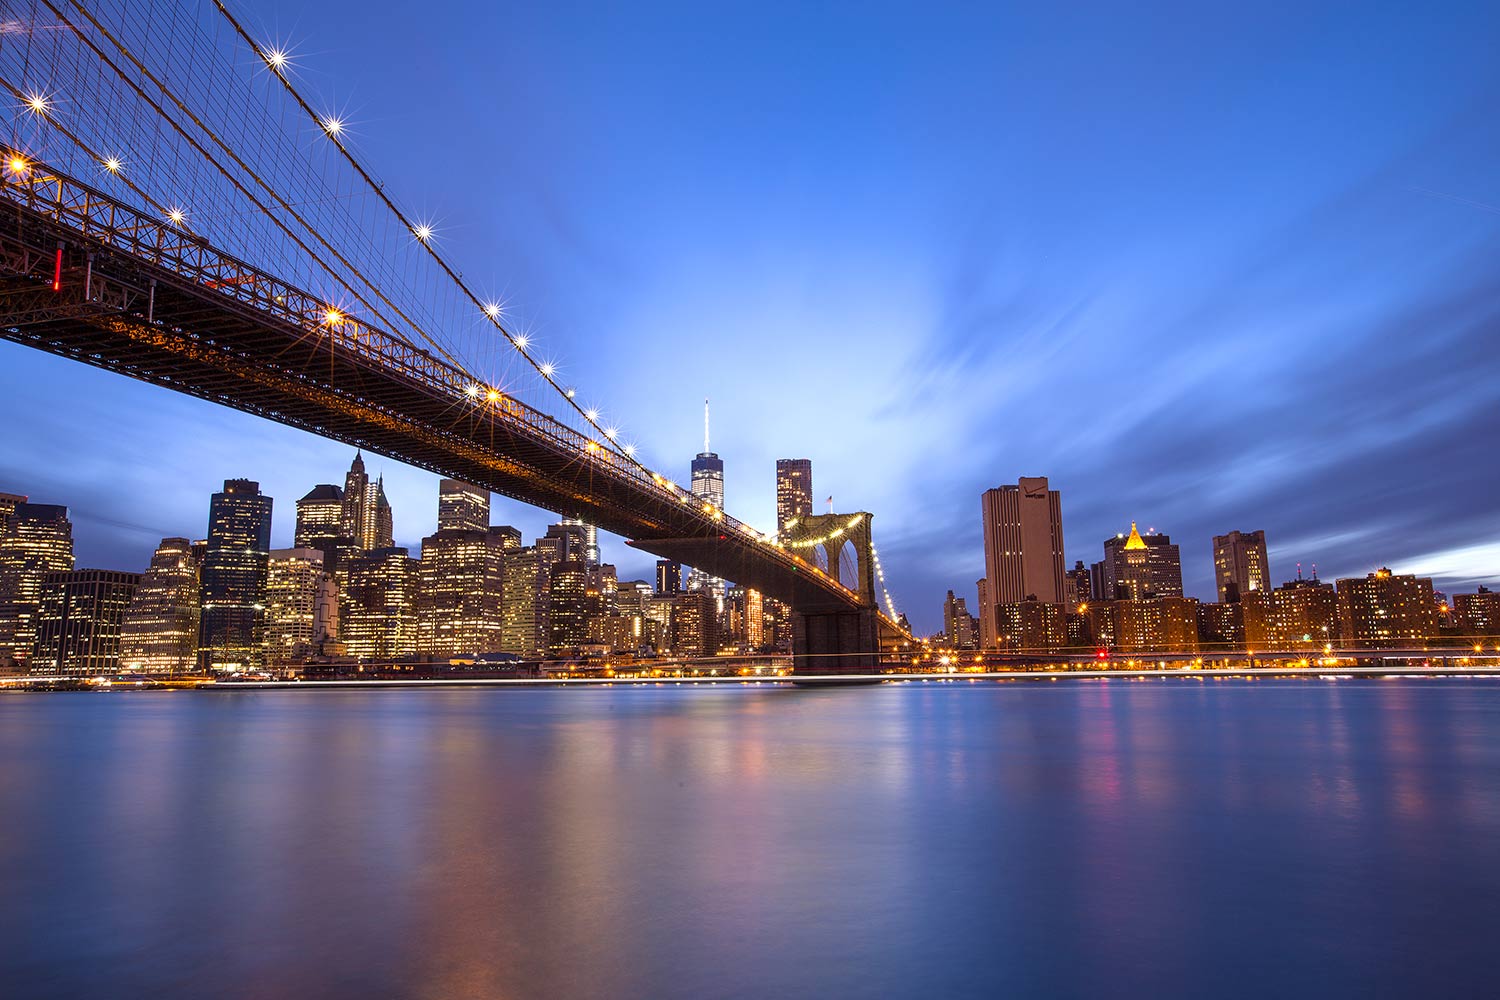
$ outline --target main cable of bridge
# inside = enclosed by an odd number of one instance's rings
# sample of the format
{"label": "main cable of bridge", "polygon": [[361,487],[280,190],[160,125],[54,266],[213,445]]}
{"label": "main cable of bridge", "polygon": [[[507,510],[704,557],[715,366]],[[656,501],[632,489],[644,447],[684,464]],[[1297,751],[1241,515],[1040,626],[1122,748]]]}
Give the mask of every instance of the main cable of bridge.
{"label": "main cable of bridge", "polygon": [[528,351],[529,338],[514,333],[501,321],[501,310],[493,303],[486,303],[478,296],[434,245],[430,230],[412,220],[385,191],[343,141],[341,125],[335,120],[319,115],[284,71],[287,61],[283,52],[266,49],[228,8],[223,0],[214,0],[215,7],[257,57],[273,74],[304,113],[327,137],[373,193],[408,231],[418,236],[418,242],[447,276],[531,366],[541,378],[557,392],[568,405],[605,439],[612,450],[641,471],[659,480],[659,476],[636,458],[634,447],[619,444],[617,428],[602,426],[597,409],[587,409],[576,400],[576,392],[565,387],[554,378],[555,370],[552,365],[540,361]]}
{"label": "main cable of bridge", "polygon": [[[73,7],[145,77],[272,199],[424,340],[472,379],[472,373],[435,338],[398,306],[372,281],[253,168],[249,165],[175,93],[89,11],[77,0],[71,0]],[[143,101],[147,104],[285,235],[330,275],[334,276],[354,298],[395,333],[398,326],[312,249],[191,135],[105,53],[50,0],[41,0],[66,26]],[[87,154],[98,161],[100,154],[80,144]],[[61,127],[53,118],[54,127]]]}

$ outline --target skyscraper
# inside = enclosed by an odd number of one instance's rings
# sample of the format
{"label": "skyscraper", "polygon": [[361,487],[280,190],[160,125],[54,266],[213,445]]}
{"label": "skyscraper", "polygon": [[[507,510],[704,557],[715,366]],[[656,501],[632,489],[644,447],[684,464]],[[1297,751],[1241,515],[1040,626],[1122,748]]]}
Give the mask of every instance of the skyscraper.
{"label": "skyscraper", "polygon": [[597,568],[600,564],[600,550],[598,539],[597,527],[578,518],[562,518],[559,524],[576,528],[580,530],[582,539],[582,546],[581,557],[588,568]]}
{"label": "skyscraper", "polygon": [[383,490],[383,479],[371,481],[367,475],[361,453],[357,453],[346,476],[341,514],[342,525],[341,534],[352,539],[356,548],[362,551],[371,551],[393,547],[393,521],[391,509]]}
{"label": "skyscraper", "polygon": [[6,523],[9,517],[14,511],[17,505],[27,502],[28,496],[0,492],[0,537],[4,536],[6,528]]}
{"label": "skyscraper", "polygon": [[702,590],[680,593],[673,598],[671,615],[672,631],[671,651],[677,656],[705,657],[716,655],[719,647],[717,614],[715,603],[709,594]]}
{"label": "skyscraper", "polygon": [[257,670],[264,664],[265,591],[267,578],[273,500],[261,493],[257,482],[246,480],[226,480],[222,492],[214,494],[211,501],[207,545],[200,575],[201,613],[199,637],[199,665],[206,670]]}
{"label": "skyscraper", "polygon": [[423,539],[419,567],[421,581],[418,618],[418,648],[421,652],[448,656],[501,650],[504,550],[498,535],[493,537],[489,531],[446,526]]}
{"label": "skyscraper", "polygon": [[486,489],[454,479],[446,478],[440,481],[438,503],[438,530],[455,529],[484,532],[490,525],[490,494]]}
{"label": "skyscraper", "polygon": [[547,606],[548,639],[547,646],[549,651],[556,652],[579,646],[586,641],[588,633],[588,614],[587,567],[581,559],[566,559],[553,565],[549,574]]}
{"label": "skyscraper", "polygon": [[10,511],[0,535],[0,662],[10,657],[19,668],[29,659],[36,635],[35,618],[39,608],[45,578],[49,573],[72,570],[74,565],[72,531],[65,506],[24,502],[8,494],[5,504]]}
{"label": "skyscraper", "polygon": [[1059,491],[1049,489],[1046,477],[1022,477],[1016,486],[1004,486],[986,491],[982,496],[983,537],[986,580],[985,602],[980,609],[983,635],[999,637],[998,609],[1003,605],[1020,603],[1028,599],[1067,607],[1069,600],[1065,589],[1063,566],[1064,548]]}
{"label": "skyscraper", "polygon": [[655,594],[664,595],[675,595],[681,591],[681,565],[673,561],[663,559],[656,562]]}
{"label": "skyscraper", "polygon": [[1080,605],[1086,605],[1092,596],[1092,584],[1091,573],[1081,560],[1077,560],[1073,569],[1067,571],[1065,583],[1066,596],[1068,600],[1068,609],[1070,613],[1077,612]]}
{"label": "skyscraper", "polygon": [[266,610],[265,643],[268,663],[290,663],[313,652],[316,633],[317,607],[325,577],[322,551],[312,548],[273,549],[269,554],[265,606]]}
{"label": "skyscraper", "polygon": [[323,571],[332,573],[336,570],[341,556],[351,554],[354,548],[353,538],[343,534],[344,491],[334,484],[319,484],[297,501],[294,547],[304,549],[316,549],[323,553]]}
{"label": "skyscraper", "polygon": [[417,592],[419,584],[418,562],[410,557],[406,548],[391,547],[363,553],[348,560],[346,570],[348,593],[342,624],[342,638],[350,655],[369,660],[388,659],[411,655],[417,651]]}
{"label": "skyscraper", "polygon": [[955,596],[954,591],[948,590],[943,607],[944,627],[944,639],[950,648],[965,650],[974,649],[978,643],[977,627],[973,616],[968,612],[966,599]]}
{"label": "skyscraper", "polygon": [[989,600],[995,604],[1017,602],[1033,597],[1045,603],[1064,604],[1066,600],[1063,578],[1063,538],[1059,491],[1049,489],[1046,477],[1022,477],[1017,486],[1005,486],[985,491],[982,499],[986,578],[989,582]]}
{"label": "skyscraper", "polygon": [[546,642],[546,608],[544,599],[547,589],[547,581],[552,562],[537,546],[510,549],[505,552],[503,567],[501,651],[531,658],[539,654]]}
{"label": "skyscraper", "polygon": [[133,672],[156,673],[183,673],[191,671],[195,665],[199,628],[199,566],[192,546],[186,538],[164,538],[153,555],[148,568],[137,585],[121,626],[121,669]]}
{"label": "skyscraper", "polygon": [[1133,521],[1129,535],[1117,535],[1104,542],[1105,558],[1094,566],[1094,596],[1103,599],[1142,599],[1150,597],[1182,597],[1183,593],[1179,550],[1166,534],[1149,534],[1142,537]]}
{"label": "skyscraper", "polygon": [[812,488],[812,465],[810,459],[779,459],[776,464],[777,502],[777,531],[781,534],[788,522],[810,515],[813,511]]}
{"label": "skyscraper", "polygon": [[700,499],[708,501],[721,508],[724,503],[724,465],[719,456],[710,450],[709,427],[709,401],[705,398],[704,421],[704,451],[697,455],[691,463],[691,492]]}
{"label": "skyscraper", "polygon": [[72,675],[117,673],[121,668],[120,644],[123,619],[140,574],[85,569],[50,573],[45,576],[38,614],[30,668],[31,673]]}
{"label": "skyscraper", "polygon": [[1213,538],[1213,552],[1219,602],[1236,602],[1253,591],[1266,590],[1270,584],[1266,542],[1264,530],[1248,532],[1233,531]]}

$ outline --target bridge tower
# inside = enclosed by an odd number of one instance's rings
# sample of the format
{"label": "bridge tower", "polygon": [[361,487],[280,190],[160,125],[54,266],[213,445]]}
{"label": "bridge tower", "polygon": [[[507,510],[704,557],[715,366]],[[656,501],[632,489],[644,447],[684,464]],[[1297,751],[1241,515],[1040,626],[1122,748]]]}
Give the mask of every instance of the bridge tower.
{"label": "bridge tower", "polygon": [[[871,513],[864,511],[803,516],[787,523],[778,539],[785,547],[857,594],[856,606],[831,609],[793,609],[793,674],[870,673],[890,664],[896,643],[888,626],[884,626],[878,608],[873,549],[871,539]],[[852,550],[853,578],[844,572],[844,552]]]}

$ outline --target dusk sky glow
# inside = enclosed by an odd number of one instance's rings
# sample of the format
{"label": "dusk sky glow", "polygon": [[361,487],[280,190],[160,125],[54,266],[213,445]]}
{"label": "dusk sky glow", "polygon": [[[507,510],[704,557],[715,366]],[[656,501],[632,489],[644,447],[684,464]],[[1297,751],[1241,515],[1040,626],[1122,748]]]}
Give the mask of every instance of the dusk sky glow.
{"label": "dusk sky glow", "polygon": [[[1180,544],[1187,594],[1212,597],[1211,535],[1264,528],[1277,582],[1314,563],[1325,579],[1386,566],[1430,575],[1447,591],[1500,580],[1500,470],[1500,170],[1500,6],[1447,4],[1440,16],[1411,4],[1106,5],[674,4],[398,4],[254,0],[241,5],[299,82],[338,112],[341,134],[453,260],[497,298],[543,357],[655,467],[686,483],[709,396],[730,514],[773,528],[776,458],[812,458],[815,496],[842,511],[869,510],[894,599],[921,633],[938,628],[944,590],[970,596],[981,572],[979,493],[1024,475],[1046,475],[1061,493],[1067,564],[1099,560],[1102,540],[1138,521]],[[275,501],[274,546],[291,545],[295,500],[319,482],[342,482],[352,448],[12,344],[0,342],[0,490],[71,506],[79,566],[140,571],[163,535],[204,536],[209,496],[229,477],[255,478]],[[394,508],[396,541],[415,552],[436,521],[436,476],[370,456]],[[497,498],[494,519],[536,537],[556,516]],[[650,579],[650,560],[609,537],[603,553],[625,579]]]}

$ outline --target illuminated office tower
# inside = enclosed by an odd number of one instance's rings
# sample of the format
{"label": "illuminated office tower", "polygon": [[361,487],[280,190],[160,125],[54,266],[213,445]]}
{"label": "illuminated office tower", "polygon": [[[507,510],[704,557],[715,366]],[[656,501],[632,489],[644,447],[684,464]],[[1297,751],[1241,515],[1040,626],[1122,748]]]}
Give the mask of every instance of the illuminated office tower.
{"label": "illuminated office tower", "polygon": [[346,476],[341,514],[341,534],[352,539],[356,548],[363,552],[393,548],[393,520],[391,508],[383,490],[383,477],[372,482],[367,475],[361,453],[357,453]]}
{"label": "illuminated office tower", "polygon": [[118,673],[121,668],[120,649],[121,629],[139,574],[89,569],[49,573],[45,577],[36,622],[36,630],[29,670],[33,674],[97,675]]}
{"label": "illuminated office tower", "polygon": [[576,529],[580,533],[582,546],[581,557],[587,567],[594,568],[600,566],[600,548],[598,542],[597,527],[577,518],[563,518],[558,524]]}
{"label": "illuminated office tower", "polygon": [[454,479],[445,478],[440,481],[438,504],[438,530],[455,529],[484,532],[490,525],[490,494],[486,489]]}
{"label": "illuminated office tower", "polygon": [[716,506],[722,508],[724,501],[724,465],[719,456],[710,450],[709,429],[709,401],[705,398],[704,419],[704,450],[693,459],[691,466],[691,492],[700,499],[712,502]]}
{"label": "illuminated office tower", "polygon": [[321,595],[325,577],[322,551],[311,547],[271,550],[269,556],[265,604],[266,608],[265,646],[268,664],[289,663],[306,657],[314,651],[317,634],[317,605]]}
{"label": "illuminated office tower", "polygon": [[1182,597],[1183,593],[1179,550],[1167,535],[1154,533],[1142,536],[1133,521],[1129,535],[1117,535],[1104,542],[1105,558],[1093,567],[1093,590],[1096,598],[1137,600],[1151,597]]}
{"label": "illuminated office tower", "polygon": [[448,656],[501,650],[503,624],[502,597],[505,549],[485,530],[446,527],[423,539],[419,567],[421,580],[418,619],[418,651]]}
{"label": "illuminated office tower", "polygon": [[547,581],[552,562],[535,546],[506,550],[503,561],[502,615],[501,650],[524,657],[535,657],[542,651],[546,637],[546,606],[544,597],[547,592]]}
{"label": "illuminated office tower", "polygon": [[747,651],[753,651],[761,647],[765,640],[764,617],[764,601],[761,593],[753,588],[737,587],[733,590],[738,592],[734,604],[737,615],[732,632]]}
{"label": "illuminated office tower", "polygon": [[1078,611],[1081,605],[1085,605],[1092,599],[1092,575],[1082,561],[1078,560],[1072,570],[1067,571],[1064,585],[1070,614]]}
{"label": "illuminated office tower", "polygon": [[195,667],[199,627],[199,561],[188,538],[163,538],[136,588],[122,625],[121,638],[121,669],[132,672],[173,674],[190,672]]}
{"label": "illuminated office tower", "polygon": [[341,557],[352,554],[355,550],[354,539],[343,534],[344,491],[336,485],[321,483],[297,501],[294,547],[302,549],[313,548],[323,553],[323,571],[330,573],[336,572]]}
{"label": "illuminated office tower", "polygon": [[812,467],[810,459],[779,459],[776,464],[777,504],[777,533],[783,532],[788,522],[810,515],[813,511],[812,490]]}
{"label": "illuminated office tower", "polygon": [[1436,636],[1439,630],[1438,612],[1431,579],[1407,575],[1395,575],[1387,567],[1363,577],[1336,580],[1341,639],[1344,644],[1358,648],[1380,646],[1392,646]]}
{"label": "illuminated office tower", "polygon": [[549,574],[547,596],[548,651],[557,652],[582,645],[588,637],[588,614],[587,567],[581,559],[568,559],[554,564]]}
{"label": "illuminated office tower", "polygon": [[346,572],[348,592],[342,624],[342,639],[350,655],[369,660],[382,660],[411,655],[417,651],[417,593],[419,585],[418,561],[410,557],[407,548],[391,547],[360,554],[348,560]]}
{"label": "illuminated office tower", "polygon": [[486,532],[487,538],[490,544],[499,551],[504,552],[520,548],[522,535],[519,530],[509,525],[496,525],[488,528]]}
{"label": "illuminated office tower", "polygon": [[656,565],[656,574],[655,593],[662,595],[675,595],[681,591],[681,565],[671,560],[657,560]]}
{"label": "illuminated office tower", "polygon": [[1252,591],[1265,590],[1270,586],[1267,550],[1264,530],[1250,532],[1232,531],[1225,535],[1213,537],[1213,552],[1218,593],[1218,601],[1231,603],[1240,600]]}
{"label": "illuminated office tower", "polygon": [[35,623],[45,579],[49,573],[73,570],[74,565],[72,533],[67,508],[59,505],[29,503],[8,494],[4,504],[9,511],[0,534],[0,663],[10,658],[18,669],[23,669],[29,659],[36,636]]}
{"label": "illuminated office tower", "polygon": [[18,505],[27,502],[28,496],[0,492],[0,538],[4,537],[8,519]]}
{"label": "illuminated office tower", "polygon": [[690,657],[707,657],[716,655],[719,649],[717,611],[715,602],[710,594],[702,590],[680,593],[673,598],[671,615],[672,629],[671,651],[674,655]]}
{"label": "illuminated office tower", "polygon": [[247,480],[226,480],[223,491],[212,496],[207,544],[200,574],[201,613],[198,656],[201,669],[234,671],[259,669],[264,663],[265,589],[267,578],[273,500],[260,492],[258,483]]}
{"label": "illuminated office tower", "polygon": [[[704,449],[691,462],[691,491],[694,496],[722,510],[724,503],[724,465],[719,456],[710,450],[709,425],[709,401],[705,398],[704,415]],[[707,590],[715,597],[716,609],[721,605],[725,588],[725,582],[693,567],[685,584],[687,590]]]}
{"label": "illuminated office tower", "polygon": [[535,544],[542,559],[548,565],[564,561],[576,561],[587,565],[587,539],[585,527],[580,521],[565,519],[549,526],[543,536],[537,539]]}

